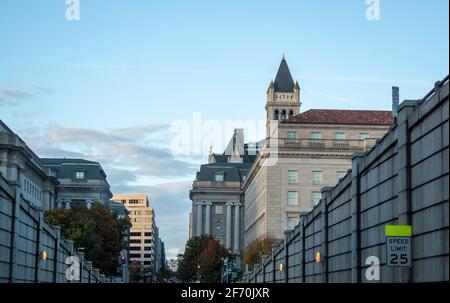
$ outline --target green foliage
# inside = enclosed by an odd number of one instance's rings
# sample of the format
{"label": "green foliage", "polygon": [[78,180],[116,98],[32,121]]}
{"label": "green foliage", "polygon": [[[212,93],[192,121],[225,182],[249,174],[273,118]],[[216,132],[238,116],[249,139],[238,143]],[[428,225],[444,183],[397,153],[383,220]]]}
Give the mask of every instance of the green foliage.
{"label": "green foliage", "polygon": [[145,276],[146,276],[150,273],[150,269],[149,268],[145,268],[142,263],[134,261],[130,263],[130,268],[129,266],[130,272],[130,282],[133,283],[139,283],[144,282]]}
{"label": "green foliage", "polygon": [[216,282],[220,282],[220,270],[222,265],[223,259],[229,256],[228,251],[215,239],[211,236],[207,235],[203,235],[200,237],[196,237],[187,241],[184,254],[178,255],[178,276],[182,281],[187,282],[195,281],[199,277],[201,282],[211,283]]}
{"label": "green foliage", "polygon": [[160,283],[167,282],[168,279],[175,275],[175,273],[167,267],[166,266],[162,266],[159,271],[156,275],[156,282]]}
{"label": "green foliage", "polygon": [[116,214],[111,213],[109,209],[100,203],[97,202],[92,204],[91,210],[81,205],[68,210],[58,208],[45,212],[45,220],[51,224],[61,226],[63,237],[68,240],[73,240],[75,248],[82,249],[85,254],[87,260],[91,260],[94,266],[107,275],[111,276],[117,274],[118,259],[120,252],[125,246],[123,239],[130,225],[129,219],[118,219]]}
{"label": "green foliage", "polygon": [[260,263],[262,255],[267,255],[271,254],[272,245],[277,241],[271,238],[266,238],[262,237],[255,240],[247,246],[243,253],[243,263],[249,265],[250,268],[253,268],[255,264]]}

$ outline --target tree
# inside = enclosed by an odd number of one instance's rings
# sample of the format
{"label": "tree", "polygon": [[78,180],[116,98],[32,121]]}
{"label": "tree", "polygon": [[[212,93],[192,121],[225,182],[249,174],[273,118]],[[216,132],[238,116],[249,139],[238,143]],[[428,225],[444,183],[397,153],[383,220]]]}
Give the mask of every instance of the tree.
{"label": "tree", "polygon": [[210,239],[207,243],[205,248],[202,252],[200,256],[200,263],[201,267],[200,271],[202,280],[202,282],[215,283],[219,283],[221,280],[220,270],[223,263],[223,259],[229,256],[228,252],[218,241],[214,239]]}
{"label": "tree", "polygon": [[156,275],[156,282],[160,283],[167,282],[168,279],[174,276],[174,272],[167,267],[166,266],[162,266]]}
{"label": "tree", "polygon": [[108,276],[117,275],[117,270],[120,251],[125,247],[124,238],[128,226],[127,220],[119,220],[116,214],[111,213],[109,209],[100,203],[95,202],[90,209],[83,206],[76,206],[69,210],[57,208],[46,212],[45,217],[46,221],[54,225],[60,225],[63,238],[74,241],[74,245],[76,249],[83,249],[87,260],[91,260],[94,266]]}
{"label": "tree", "polygon": [[222,264],[222,259],[229,256],[229,254],[225,248],[215,239],[209,235],[203,235],[200,237],[196,237],[187,241],[184,254],[178,254],[178,268],[177,272],[180,279],[185,282],[190,282],[198,279],[199,277],[201,282],[220,282],[220,271]]}
{"label": "tree", "polygon": [[144,282],[145,277],[150,273],[150,269],[143,266],[142,262],[132,261],[129,268],[130,270],[130,282],[135,283],[139,283]]}
{"label": "tree", "polygon": [[167,263],[168,268],[173,272],[177,272],[178,268],[178,260],[173,258],[171,259],[169,259]]}
{"label": "tree", "polygon": [[244,251],[242,259],[243,263],[247,265],[251,268],[256,264],[261,262],[261,257],[264,255],[271,255],[272,245],[276,243],[276,239],[264,237],[260,237],[255,240],[248,245]]}

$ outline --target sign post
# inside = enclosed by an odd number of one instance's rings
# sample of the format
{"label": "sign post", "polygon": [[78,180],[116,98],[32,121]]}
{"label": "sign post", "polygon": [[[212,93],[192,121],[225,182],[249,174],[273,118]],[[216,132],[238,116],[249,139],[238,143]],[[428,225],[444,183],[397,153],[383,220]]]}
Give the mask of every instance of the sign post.
{"label": "sign post", "polygon": [[387,266],[394,267],[412,267],[411,256],[411,246],[412,226],[408,225],[385,225],[386,247],[386,260]]}

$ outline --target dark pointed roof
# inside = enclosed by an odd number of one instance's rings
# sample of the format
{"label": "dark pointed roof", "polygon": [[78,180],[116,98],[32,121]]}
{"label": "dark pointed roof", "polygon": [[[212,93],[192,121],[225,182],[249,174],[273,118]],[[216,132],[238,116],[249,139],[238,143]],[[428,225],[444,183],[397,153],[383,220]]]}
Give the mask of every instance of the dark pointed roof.
{"label": "dark pointed roof", "polygon": [[294,90],[294,82],[288,66],[284,56],[280,64],[277,75],[276,76],[275,83],[274,81],[275,92],[293,92]]}

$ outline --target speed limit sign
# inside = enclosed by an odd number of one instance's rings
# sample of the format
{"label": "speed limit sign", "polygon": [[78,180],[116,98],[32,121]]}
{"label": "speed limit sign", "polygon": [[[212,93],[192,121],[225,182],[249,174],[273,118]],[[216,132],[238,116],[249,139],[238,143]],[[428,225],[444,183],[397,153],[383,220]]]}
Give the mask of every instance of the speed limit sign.
{"label": "speed limit sign", "polygon": [[386,235],[386,254],[387,266],[396,267],[411,267],[411,245],[412,227],[410,226],[391,225],[386,227],[385,233]]}

